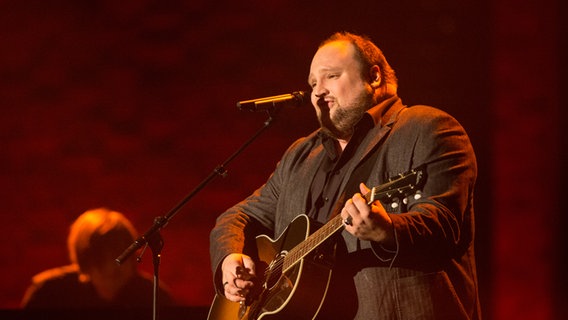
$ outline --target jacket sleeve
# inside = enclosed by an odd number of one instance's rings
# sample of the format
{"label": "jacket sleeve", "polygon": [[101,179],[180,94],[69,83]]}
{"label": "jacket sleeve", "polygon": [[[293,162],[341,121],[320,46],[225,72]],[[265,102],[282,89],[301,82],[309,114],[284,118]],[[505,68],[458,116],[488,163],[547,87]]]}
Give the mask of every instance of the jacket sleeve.
{"label": "jacket sleeve", "polygon": [[474,230],[473,201],[473,191],[477,173],[476,161],[473,149],[465,130],[454,118],[439,110],[427,107],[414,107],[400,117],[400,137],[404,137],[406,141],[398,144],[405,145],[411,152],[411,167],[425,165],[426,179],[422,191],[418,196],[409,196],[405,212],[389,214],[394,225],[396,249],[392,251],[386,250],[377,244],[372,245],[376,255],[383,260],[391,260],[390,264],[396,266],[409,266],[438,264],[462,256],[472,243]]}

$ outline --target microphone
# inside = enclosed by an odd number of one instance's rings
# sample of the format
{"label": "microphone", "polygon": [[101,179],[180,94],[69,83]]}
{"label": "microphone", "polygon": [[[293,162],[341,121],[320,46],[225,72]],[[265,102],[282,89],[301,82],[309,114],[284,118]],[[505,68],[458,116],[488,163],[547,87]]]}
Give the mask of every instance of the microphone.
{"label": "microphone", "polygon": [[241,101],[237,102],[237,107],[241,110],[245,110],[254,112],[263,111],[270,111],[274,110],[279,107],[290,106],[297,107],[310,102],[310,93],[303,91],[297,91],[290,94],[286,94],[268,97],[249,100]]}

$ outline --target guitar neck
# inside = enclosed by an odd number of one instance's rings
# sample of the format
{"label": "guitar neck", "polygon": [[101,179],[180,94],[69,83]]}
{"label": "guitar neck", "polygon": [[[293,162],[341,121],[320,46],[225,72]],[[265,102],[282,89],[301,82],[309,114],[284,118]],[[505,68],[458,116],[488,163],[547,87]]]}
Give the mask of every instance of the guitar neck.
{"label": "guitar neck", "polygon": [[[335,216],[323,226],[312,234],[306,239],[288,252],[284,259],[283,266],[283,272],[287,271],[301,259],[311,252],[331,236],[341,229],[342,229],[344,225],[342,217],[339,214]],[[376,196],[377,189],[376,187],[362,197],[370,204]]]}
{"label": "guitar neck", "polygon": [[287,271],[299,261],[311,252],[322,243],[338,231],[343,228],[343,221],[340,215],[336,215],[323,226],[312,234],[302,242],[290,250],[284,258],[283,265],[283,272]]}

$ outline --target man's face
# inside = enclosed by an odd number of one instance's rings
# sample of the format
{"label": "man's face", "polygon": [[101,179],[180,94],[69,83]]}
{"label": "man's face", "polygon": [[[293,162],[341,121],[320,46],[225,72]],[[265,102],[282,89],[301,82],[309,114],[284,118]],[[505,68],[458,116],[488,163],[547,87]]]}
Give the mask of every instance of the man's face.
{"label": "man's face", "polygon": [[354,125],[358,122],[366,110],[373,106],[373,91],[368,77],[363,77],[360,63],[356,58],[355,49],[351,43],[344,41],[336,41],[325,45],[316,52],[312,61],[308,81],[312,89],[311,99],[316,111],[317,116],[323,131],[338,139],[347,140],[351,137]]}
{"label": "man's face", "polygon": [[98,264],[87,271],[92,283],[99,296],[105,300],[109,301],[115,298],[120,291],[136,274],[136,260],[133,258],[128,259],[121,265],[116,264],[114,261],[115,254],[107,253],[105,257]]}

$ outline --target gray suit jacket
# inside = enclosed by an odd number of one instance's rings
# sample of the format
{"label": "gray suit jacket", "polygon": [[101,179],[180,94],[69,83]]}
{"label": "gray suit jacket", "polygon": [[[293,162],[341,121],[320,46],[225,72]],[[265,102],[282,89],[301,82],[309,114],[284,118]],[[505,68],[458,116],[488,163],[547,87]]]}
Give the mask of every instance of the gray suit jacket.
{"label": "gray suit jacket", "polygon": [[[341,190],[343,201],[358,191],[357,182],[364,182],[369,186],[376,186],[387,182],[389,178],[423,165],[427,175],[420,197],[410,196],[396,208],[384,204],[394,224],[397,248],[393,251],[386,250],[378,243],[359,240],[345,231],[341,234],[336,265],[324,308],[318,318],[349,319],[480,319],[477,283],[473,245],[474,230],[473,191],[477,172],[475,155],[466,132],[456,120],[444,112],[427,106],[415,106],[407,108],[396,95],[369,111],[377,125],[369,132],[354,156],[356,160],[350,168]],[[310,184],[325,152],[316,131],[309,136],[298,140],[287,150],[268,181],[249,197],[220,215],[211,234],[211,260],[216,288],[222,294],[218,268],[225,255],[235,252],[246,252],[249,243],[260,231],[276,239],[297,215],[305,213]]]}

